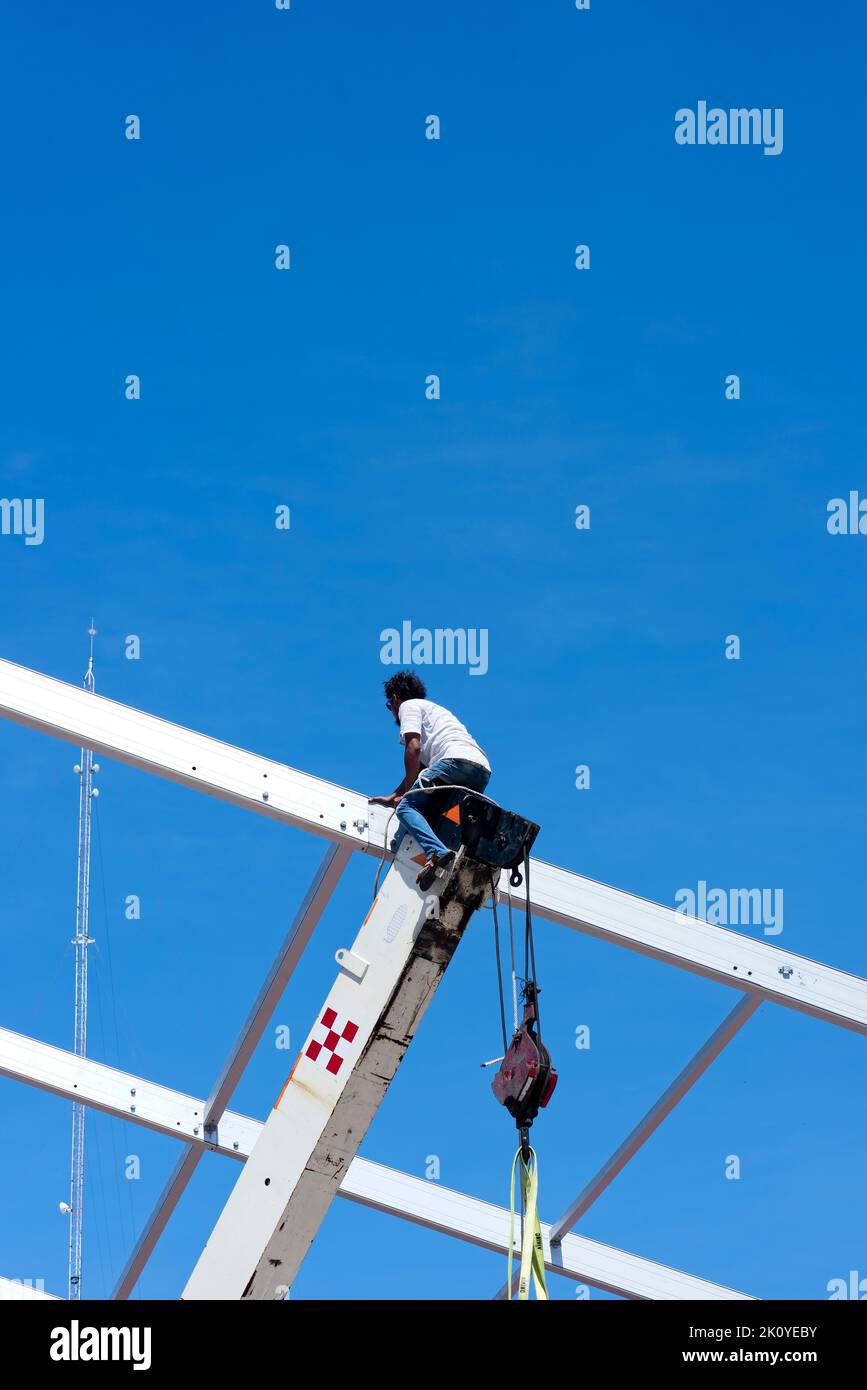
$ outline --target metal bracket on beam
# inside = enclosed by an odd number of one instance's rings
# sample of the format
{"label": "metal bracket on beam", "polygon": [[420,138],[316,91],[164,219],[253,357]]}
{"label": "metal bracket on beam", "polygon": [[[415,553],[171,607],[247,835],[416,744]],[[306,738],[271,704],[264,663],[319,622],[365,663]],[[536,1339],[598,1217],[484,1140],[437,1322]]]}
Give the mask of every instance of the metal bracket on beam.
{"label": "metal bracket on beam", "polygon": [[343,971],[360,983],[364,978],[370,963],[349,949],[341,947],[335,954],[335,960]]}

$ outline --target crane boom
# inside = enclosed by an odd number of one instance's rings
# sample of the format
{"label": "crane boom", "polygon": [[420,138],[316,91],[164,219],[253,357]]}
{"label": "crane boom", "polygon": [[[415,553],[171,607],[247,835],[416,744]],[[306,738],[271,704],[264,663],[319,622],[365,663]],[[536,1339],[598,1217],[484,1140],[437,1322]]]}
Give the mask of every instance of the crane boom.
{"label": "crane boom", "polygon": [[340,971],[184,1291],[184,1299],[283,1299],[286,1295],[460,941],[470,917],[490,894],[498,874],[488,865],[461,854],[450,876],[424,896],[416,885],[418,845],[406,839],[350,950],[336,952]]}

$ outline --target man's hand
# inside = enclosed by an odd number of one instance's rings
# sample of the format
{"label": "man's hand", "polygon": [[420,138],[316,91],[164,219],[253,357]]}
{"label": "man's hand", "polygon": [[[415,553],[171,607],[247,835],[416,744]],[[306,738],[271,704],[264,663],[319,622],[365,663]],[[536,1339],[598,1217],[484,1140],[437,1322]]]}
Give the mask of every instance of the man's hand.
{"label": "man's hand", "polygon": [[412,733],[406,736],[404,748],[405,777],[393,793],[384,797],[368,797],[369,804],[375,804],[393,808],[397,806],[404,795],[415,783],[421,767],[420,738],[418,734]]}

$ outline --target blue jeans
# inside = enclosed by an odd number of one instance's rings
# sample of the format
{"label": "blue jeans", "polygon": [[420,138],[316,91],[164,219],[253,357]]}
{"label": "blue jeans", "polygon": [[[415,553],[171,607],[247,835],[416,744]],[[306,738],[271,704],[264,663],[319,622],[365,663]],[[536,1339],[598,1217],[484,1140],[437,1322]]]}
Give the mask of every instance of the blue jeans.
{"label": "blue jeans", "polygon": [[407,834],[411,834],[429,859],[435,851],[439,855],[446,853],[446,847],[432,829],[431,821],[435,820],[458,799],[453,792],[427,792],[416,789],[424,785],[458,785],[477,792],[484,792],[491,774],[485,767],[464,760],[444,759],[423,770],[411,789],[403,796],[395,811],[401,825],[391,847],[396,853]]}

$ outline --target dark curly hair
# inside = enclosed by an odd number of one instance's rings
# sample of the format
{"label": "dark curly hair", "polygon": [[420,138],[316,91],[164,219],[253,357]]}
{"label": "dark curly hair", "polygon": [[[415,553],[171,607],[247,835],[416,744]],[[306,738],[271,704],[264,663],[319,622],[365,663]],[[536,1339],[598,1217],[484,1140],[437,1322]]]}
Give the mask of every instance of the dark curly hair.
{"label": "dark curly hair", "polygon": [[420,678],[411,670],[407,670],[394,673],[384,684],[386,698],[389,703],[396,697],[399,705],[403,702],[410,699],[422,699],[426,697],[426,687]]}

